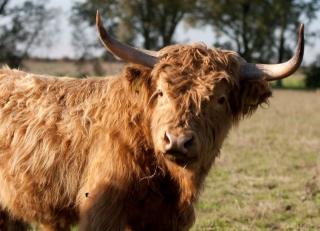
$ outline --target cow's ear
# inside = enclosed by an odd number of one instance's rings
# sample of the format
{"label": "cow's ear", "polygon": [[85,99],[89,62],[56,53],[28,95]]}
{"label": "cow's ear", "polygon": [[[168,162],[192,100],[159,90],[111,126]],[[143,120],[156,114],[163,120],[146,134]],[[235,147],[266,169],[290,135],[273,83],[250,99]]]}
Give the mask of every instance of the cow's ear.
{"label": "cow's ear", "polygon": [[260,105],[268,103],[268,98],[272,95],[270,87],[267,81],[261,80],[250,81],[248,80],[242,80],[237,87],[237,90],[233,91],[230,104],[232,111],[234,115],[235,119],[239,120],[238,119],[252,114]]}
{"label": "cow's ear", "polygon": [[138,80],[146,79],[150,78],[151,69],[150,68],[139,65],[130,65],[125,68],[125,76],[126,78],[130,83],[135,81]]}
{"label": "cow's ear", "polygon": [[130,87],[134,89],[138,89],[144,86],[145,87],[149,85],[151,80],[151,70],[150,68],[139,65],[129,65],[131,66],[127,66],[124,71],[124,75]]}

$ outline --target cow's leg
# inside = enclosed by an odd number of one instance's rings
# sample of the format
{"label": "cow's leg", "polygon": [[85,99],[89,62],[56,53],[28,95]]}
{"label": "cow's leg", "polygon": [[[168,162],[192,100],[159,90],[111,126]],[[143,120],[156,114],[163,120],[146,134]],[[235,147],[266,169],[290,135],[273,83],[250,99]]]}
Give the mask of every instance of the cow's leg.
{"label": "cow's leg", "polygon": [[39,225],[39,229],[42,231],[55,231],[57,230],[53,227],[49,225]]}
{"label": "cow's leg", "polygon": [[8,227],[8,219],[9,221],[8,215],[5,211],[1,210],[0,211],[0,231],[7,231]]}
{"label": "cow's leg", "polygon": [[0,231],[24,231],[28,230],[28,225],[23,222],[22,221],[11,218],[6,211],[2,210],[0,210]]}
{"label": "cow's leg", "polygon": [[125,217],[124,204],[125,192],[115,187],[109,186],[101,190],[97,189],[92,192],[87,194],[87,200],[81,206],[81,210],[79,227],[79,231],[122,231],[126,230],[126,221]]}
{"label": "cow's leg", "polygon": [[64,226],[60,225],[53,225],[41,224],[39,227],[41,231],[69,231],[71,230],[71,226],[69,225]]}
{"label": "cow's leg", "polygon": [[27,231],[29,227],[29,225],[20,220],[16,220],[9,218],[8,227],[8,231]]}
{"label": "cow's leg", "polygon": [[58,230],[55,226],[49,225],[41,224],[39,227],[41,231],[58,231]]}

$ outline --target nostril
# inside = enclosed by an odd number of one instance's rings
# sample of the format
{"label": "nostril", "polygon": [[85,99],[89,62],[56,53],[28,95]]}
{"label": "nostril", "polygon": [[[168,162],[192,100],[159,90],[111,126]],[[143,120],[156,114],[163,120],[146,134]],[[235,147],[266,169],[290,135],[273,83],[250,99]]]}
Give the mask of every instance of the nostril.
{"label": "nostril", "polygon": [[165,144],[169,145],[171,143],[170,138],[170,136],[166,131],[164,135],[164,140]]}
{"label": "nostril", "polygon": [[195,138],[193,134],[188,132],[181,134],[178,135],[180,136],[176,136],[167,131],[166,131],[163,138],[164,148],[165,151],[169,153],[176,153],[177,155],[186,154],[191,150],[194,144],[195,140]]}
{"label": "nostril", "polygon": [[184,142],[183,145],[183,147],[187,149],[191,147],[194,141],[194,137],[192,136],[188,137],[187,137]]}

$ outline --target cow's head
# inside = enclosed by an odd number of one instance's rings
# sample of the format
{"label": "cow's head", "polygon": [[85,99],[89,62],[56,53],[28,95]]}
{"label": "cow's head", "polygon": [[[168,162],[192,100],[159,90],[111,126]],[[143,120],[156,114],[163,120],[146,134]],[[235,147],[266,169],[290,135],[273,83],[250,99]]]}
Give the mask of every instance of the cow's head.
{"label": "cow's head", "polygon": [[103,27],[99,14],[97,14],[97,27],[102,41],[109,51],[124,60],[151,68],[152,93],[150,97],[148,106],[152,108],[150,127],[153,142],[156,153],[164,158],[166,162],[173,163],[178,166],[195,170],[201,175],[206,174],[214,158],[218,154],[222,143],[231,125],[242,117],[251,113],[262,103],[266,102],[271,93],[267,81],[283,79],[296,71],[302,61],[304,44],[303,33],[303,25],[300,29],[298,47],[293,57],[287,62],[279,64],[256,64],[248,63],[235,52],[208,48],[203,44],[187,45],[175,45],[166,47],[157,52],[139,50],[121,43],[109,36]]}

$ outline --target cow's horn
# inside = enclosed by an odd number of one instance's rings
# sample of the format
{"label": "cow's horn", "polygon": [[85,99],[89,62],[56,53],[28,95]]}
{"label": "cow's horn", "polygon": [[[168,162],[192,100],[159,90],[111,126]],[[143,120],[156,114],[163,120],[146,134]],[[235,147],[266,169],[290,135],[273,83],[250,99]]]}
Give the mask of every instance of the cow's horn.
{"label": "cow's horn", "polygon": [[300,25],[299,34],[298,45],[296,49],[295,53],[291,59],[286,62],[278,64],[262,64],[244,63],[240,68],[240,78],[245,79],[252,79],[252,80],[256,79],[263,78],[268,81],[279,80],[286,77],[290,75],[296,71],[300,65],[302,61],[304,52],[304,25],[302,24]]}
{"label": "cow's horn", "polygon": [[109,51],[114,55],[125,61],[143,65],[145,66],[152,67],[158,62],[158,58],[156,56],[152,55],[151,56],[152,52],[145,51],[136,49],[136,48],[130,46],[122,43],[111,37],[105,29],[103,25],[99,11],[97,11],[96,18],[96,24],[100,39],[103,44],[107,49]]}

